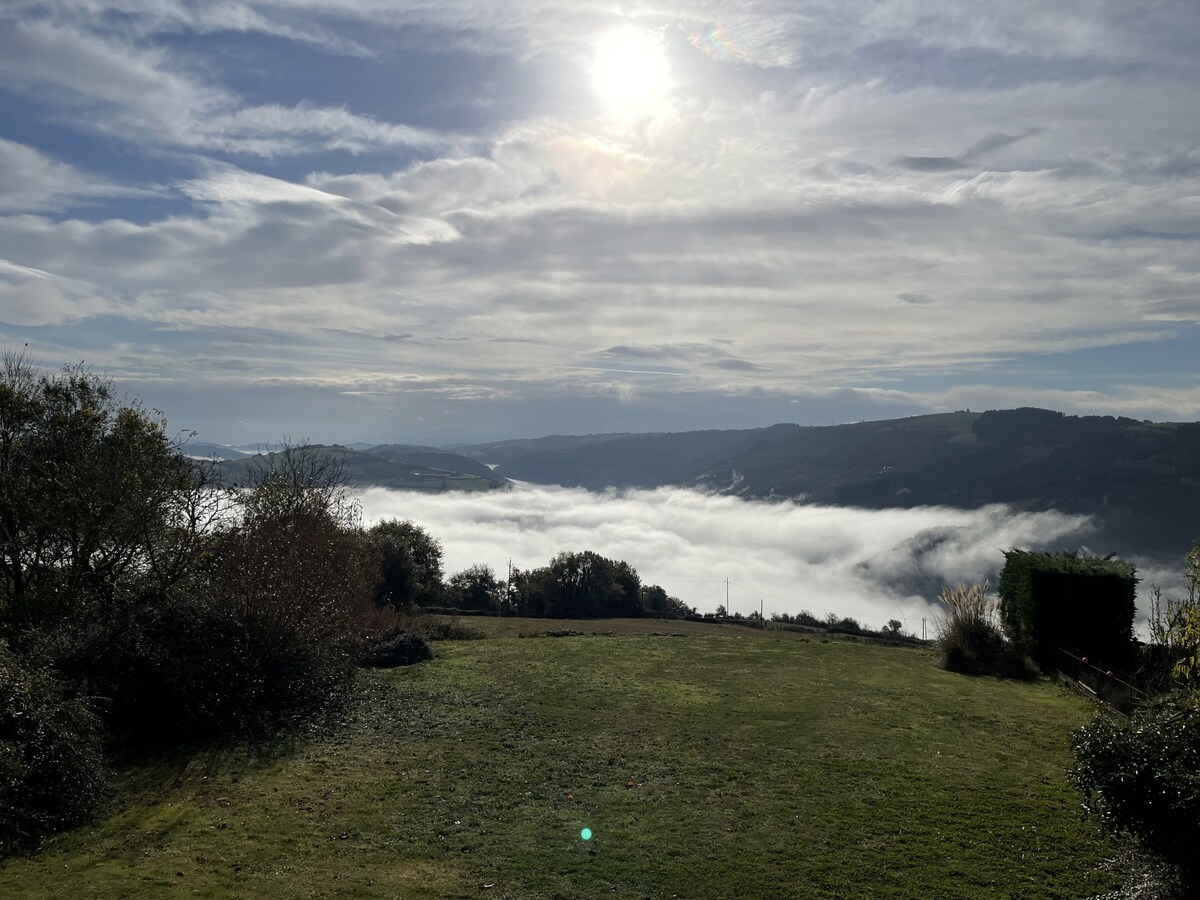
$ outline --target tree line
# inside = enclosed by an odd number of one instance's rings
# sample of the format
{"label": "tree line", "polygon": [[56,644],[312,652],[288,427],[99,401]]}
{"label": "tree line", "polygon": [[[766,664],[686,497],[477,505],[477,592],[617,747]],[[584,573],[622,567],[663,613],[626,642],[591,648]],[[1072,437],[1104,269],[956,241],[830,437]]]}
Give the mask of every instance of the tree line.
{"label": "tree line", "polygon": [[376,591],[376,601],[400,611],[489,614],[555,618],[674,616],[696,615],[696,610],[655,584],[644,584],[633,565],[589,550],[560,552],[544,566],[527,569],[513,568],[507,577],[501,580],[490,566],[477,563],[446,577],[443,570],[443,549],[440,541],[412,521],[384,520],[368,529],[367,536],[382,557],[383,574]]}

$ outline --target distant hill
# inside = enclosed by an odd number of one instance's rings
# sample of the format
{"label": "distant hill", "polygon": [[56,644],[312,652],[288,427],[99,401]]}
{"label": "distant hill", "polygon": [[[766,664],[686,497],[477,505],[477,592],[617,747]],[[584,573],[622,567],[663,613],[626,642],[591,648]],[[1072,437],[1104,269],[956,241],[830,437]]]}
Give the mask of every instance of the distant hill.
{"label": "distant hill", "polygon": [[246,458],[250,453],[231,446],[202,441],[190,440],[181,447],[181,453],[192,458],[203,459],[237,460]]}
{"label": "distant hill", "polygon": [[[432,492],[489,490],[507,486],[508,482],[475,459],[430,448],[404,448],[397,445],[375,448],[368,451],[352,449],[338,445],[314,445],[313,450],[337,458],[345,467],[349,483],[356,486],[375,486]],[[222,462],[219,468],[221,480],[228,484],[245,483],[253,478],[255,472],[269,465],[272,454],[268,453]]]}
{"label": "distant hill", "polygon": [[979,413],[963,412],[836,426],[777,425],[761,429],[629,435],[563,436],[471,446],[460,452],[497,466],[495,475],[535,482],[587,487],[687,485],[753,498],[794,498],[820,503],[878,508],[941,505],[970,508],[1001,502],[1026,510],[1052,509],[1095,516],[1103,525],[1104,551],[1177,554],[1200,536],[1200,423],[1148,423],[1126,418],[1092,416],[1078,417],[1041,409],[1026,408]]}
{"label": "distant hill", "polygon": [[491,481],[501,481],[487,465],[469,456],[447,452],[436,448],[405,445],[382,445],[372,447],[364,452],[396,462],[402,462],[425,467],[429,469],[469,474]]}

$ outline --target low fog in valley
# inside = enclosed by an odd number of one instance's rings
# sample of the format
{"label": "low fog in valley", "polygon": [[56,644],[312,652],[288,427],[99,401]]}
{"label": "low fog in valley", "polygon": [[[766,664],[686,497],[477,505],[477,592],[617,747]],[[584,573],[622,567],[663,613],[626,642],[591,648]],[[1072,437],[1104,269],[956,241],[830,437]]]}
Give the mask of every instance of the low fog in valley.
{"label": "low fog in valley", "polygon": [[[829,612],[852,616],[875,628],[896,617],[919,634],[921,617],[932,619],[936,611],[932,602],[943,584],[993,578],[1003,562],[1002,550],[1013,547],[1082,548],[1098,533],[1088,518],[1052,512],[1020,513],[998,504],[973,511],[935,507],[881,510],[801,505],[790,501],[764,503],[676,488],[598,492],[518,483],[512,491],[466,494],[427,494],[372,488],[361,493],[365,525],[386,517],[411,518],[443,542],[447,574],[477,563],[489,564],[503,579],[509,559],[520,569],[543,565],[559,551],[588,549],[632,563],[645,582],[659,584],[701,612],[710,612],[725,601],[725,578],[730,579],[731,610],[748,615],[763,601],[766,614],[807,610],[821,616]],[[1141,561],[1142,597],[1150,583],[1170,587],[1173,576],[1168,567]]]}

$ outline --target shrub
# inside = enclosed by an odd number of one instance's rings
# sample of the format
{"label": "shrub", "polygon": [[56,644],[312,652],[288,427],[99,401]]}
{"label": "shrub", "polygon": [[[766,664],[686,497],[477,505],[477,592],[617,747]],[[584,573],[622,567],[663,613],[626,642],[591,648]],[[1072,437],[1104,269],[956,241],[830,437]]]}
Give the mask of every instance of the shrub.
{"label": "shrub", "polygon": [[102,732],[98,718],[84,699],[73,695],[46,670],[23,664],[0,642],[0,858],[34,846],[42,836],[88,821],[108,796],[109,782],[103,752]]}
{"label": "shrub", "polygon": [[937,644],[941,654],[940,665],[947,670],[967,674],[990,674],[1000,676],[1019,677],[1027,674],[1023,659],[1015,649],[1006,646],[997,623],[995,602],[987,594],[988,585],[987,581],[969,586],[961,584],[953,588],[944,588],[939,598],[945,611],[937,620]]}
{"label": "shrub", "polygon": [[173,596],[151,603],[140,602],[128,605],[115,616],[105,637],[105,666],[97,678],[98,685],[112,698],[112,722],[128,739],[193,739],[217,734],[253,731],[264,725],[271,707],[264,696],[265,680],[245,634],[228,611],[210,599],[193,596]]}
{"label": "shrub", "polygon": [[421,636],[402,628],[394,628],[378,638],[370,648],[362,663],[365,668],[389,668],[413,664],[431,659],[433,655],[431,649]]}
{"label": "shrub", "polygon": [[1074,747],[1076,762],[1070,771],[1071,780],[1083,794],[1085,814],[1096,818],[1102,826],[1113,832],[1128,832],[1147,848],[1180,868],[1184,880],[1194,890],[1200,887],[1200,862],[1195,851],[1200,845],[1200,703],[1196,694],[1173,694],[1142,707],[1127,721],[1106,712],[1075,734]]}
{"label": "shrub", "polygon": [[1150,592],[1148,622],[1151,641],[1140,648],[1141,663],[1139,674],[1145,689],[1154,694],[1166,693],[1176,686],[1200,686],[1200,666],[1196,663],[1200,655],[1200,599],[1194,586],[1185,599],[1164,598],[1159,587],[1153,587]]}
{"label": "shrub", "polygon": [[220,548],[213,588],[219,616],[235,624],[244,653],[243,688],[252,691],[256,708],[267,714],[312,712],[339,698],[350,684],[359,650],[361,613],[370,606],[375,570],[369,549],[356,533],[323,516],[274,516],[257,519],[228,535]]}
{"label": "shrub", "polygon": [[301,445],[273,455],[258,484],[232,492],[242,517],[213,538],[202,566],[170,590],[133,597],[111,617],[109,660],[100,680],[114,698],[114,714],[130,736],[198,737],[227,733],[269,731],[344,698],[352,681],[364,631],[370,627],[371,594],[378,571],[378,559],[363,533],[354,527],[355,509],[328,457]]}

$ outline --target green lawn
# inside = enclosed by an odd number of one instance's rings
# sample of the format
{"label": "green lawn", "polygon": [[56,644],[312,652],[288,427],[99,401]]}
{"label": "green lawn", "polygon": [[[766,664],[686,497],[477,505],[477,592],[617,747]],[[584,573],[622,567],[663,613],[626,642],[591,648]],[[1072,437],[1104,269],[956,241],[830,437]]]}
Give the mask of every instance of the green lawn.
{"label": "green lawn", "polygon": [[937,670],[928,652],[801,640],[764,640],[750,632],[731,636],[596,636],[441,643],[431,664],[363,675],[360,702],[346,727],[258,757],[246,750],[213,752],[142,766],[128,774],[122,796],[108,818],[50,842],[37,856],[0,867],[0,896],[58,898],[156,896],[255,897],[731,897],[1087,897],[1116,886],[1116,877],[1096,868],[1114,850],[1078,818],[1078,800],[1064,778],[1070,731],[1088,719],[1092,710],[1054,687],[965,678]]}

